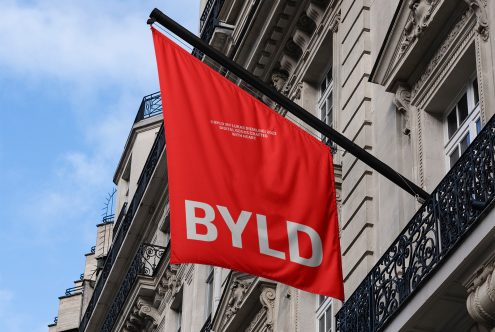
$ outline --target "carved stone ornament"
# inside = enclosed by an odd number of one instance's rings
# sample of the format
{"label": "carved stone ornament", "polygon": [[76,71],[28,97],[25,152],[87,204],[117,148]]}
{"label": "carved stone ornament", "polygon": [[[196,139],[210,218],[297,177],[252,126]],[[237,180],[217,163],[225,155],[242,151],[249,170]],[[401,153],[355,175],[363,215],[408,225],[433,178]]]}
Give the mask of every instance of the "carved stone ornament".
{"label": "carved stone ornament", "polygon": [[410,15],[406,23],[404,30],[404,37],[401,44],[400,49],[400,54],[405,53],[411,43],[417,39],[428,26],[430,22],[431,15],[435,7],[439,0],[409,0]]}
{"label": "carved stone ornament", "polygon": [[495,262],[482,267],[468,288],[467,309],[470,316],[477,322],[488,328],[495,328]]}
{"label": "carved stone ornament", "polygon": [[303,13],[299,18],[296,24],[297,28],[306,33],[309,35],[313,33],[316,28],[316,22],[310,17],[305,13]]}
{"label": "carved stone ornament", "polygon": [[298,82],[300,83],[297,83],[295,89],[293,93],[293,100],[300,100],[301,98],[301,94],[303,85],[302,82]]}
{"label": "carved stone ornament", "polygon": [[303,51],[299,45],[292,39],[289,39],[286,43],[285,45],[284,52],[286,55],[297,61],[301,56],[303,52]]}
{"label": "carved stone ornament", "polygon": [[158,312],[151,303],[147,301],[142,298],[138,298],[127,319],[124,325],[124,331],[129,332],[139,332],[144,330],[148,325],[151,329],[155,329],[158,325],[159,320],[160,316]]}
{"label": "carved stone ornament", "polygon": [[230,298],[227,304],[227,308],[225,312],[224,325],[228,322],[233,315],[235,315],[240,308],[247,292],[248,286],[249,288],[249,283],[242,281],[238,280],[234,280],[230,288]]}
{"label": "carved stone ornament", "polygon": [[273,331],[274,325],[274,305],[276,294],[276,293],[275,289],[271,288],[264,288],[260,296],[260,300],[262,304],[266,311],[266,323],[267,331]]}
{"label": "carved stone ornament", "polygon": [[341,20],[341,13],[340,10],[330,23],[330,28],[333,33],[337,33],[338,32],[338,28]]}
{"label": "carved stone ornament", "polygon": [[272,83],[275,88],[277,91],[281,91],[285,84],[287,80],[289,75],[287,71],[283,70],[274,70],[272,73],[271,77]]}
{"label": "carved stone ornament", "polygon": [[486,8],[486,4],[487,6],[486,0],[463,0],[467,3],[471,10],[475,13],[477,21],[475,31],[481,36],[482,40],[487,41],[489,36],[488,19]]}
{"label": "carved stone ornament", "polygon": [[177,266],[169,265],[166,269],[164,275],[158,284],[157,288],[155,292],[154,304],[157,305],[161,302],[170,289],[171,296],[174,296],[177,292],[179,288],[178,286],[178,282],[176,274],[178,269]]}
{"label": "carved stone ornament", "polygon": [[395,97],[393,101],[397,109],[400,113],[403,118],[402,127],[402,131],[405,135],[409,135],[411,130],[410,129],[410,108],[411,94],[410,90],[401,85],[398,88],[396,92]]}
{"label": "carved stone ornament", "polygon": [[[459,34],[462,32],[463,28],[467,23],[470,19],[471,15],[470,11],[466,11],[455,25],[441,44],[428,64],[425,70],[418,81],[416,82],[412,91],[412,99],[416,98],[420,90],[425,86],[426,82],[430,81],[435,69],[444,58],[448,51],[454,46]],[[469,38],[463,38],[463,42],[465,43],[469,42]],[[456,58],[451,57],[452,60]]]}

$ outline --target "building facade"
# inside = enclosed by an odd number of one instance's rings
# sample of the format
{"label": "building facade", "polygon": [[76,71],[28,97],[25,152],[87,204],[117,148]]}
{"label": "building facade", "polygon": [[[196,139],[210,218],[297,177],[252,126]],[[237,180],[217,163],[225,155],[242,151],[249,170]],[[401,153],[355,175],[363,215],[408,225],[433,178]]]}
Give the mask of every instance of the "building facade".
{"label": "building facade", "polygon": [[492,209],[495,193],[495,3],[488,0],[202,0],[199,31],[202,39],[281,92],[430,193],[426,201],[410,195],[260,94],[195,50],[195,55],[316,137],[328,143],[334,154],[346,299],[344,303],[295,289],[273,281],[217,267],[189,264],[169,265],[169,220],[165,149],[159,94],[144,97],[113,179],[117,187],[116,219],[98,224],[96,246],[87,254],[84,275],[60,299],[58,321],[49,327],[49,331],[215,331],[492,331],[495,327],[495,213]]}

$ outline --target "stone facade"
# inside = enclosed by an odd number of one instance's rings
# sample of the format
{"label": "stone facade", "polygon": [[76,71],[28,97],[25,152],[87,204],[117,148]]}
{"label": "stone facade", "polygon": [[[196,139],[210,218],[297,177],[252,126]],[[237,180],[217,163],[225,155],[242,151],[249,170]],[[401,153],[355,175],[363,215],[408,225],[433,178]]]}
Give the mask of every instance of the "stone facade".
{"label": "stone facade", "polygon": [[[488,0],[249,0],[201,0],[200,35],[214,47],[287,96],[428,192],[434,190],[469,144],[495,113],[495,3]],[[165,155],[156,148],[161,115],[138,120],[133,126],[114,178],[117,189],[116,211],[123,211],[114,223],[99,225],[98,235],[113,241],[111,247],[99,239],[94,252],[88,254],[83,279],[76,284],[84,286],[84,291],[61,300],[58,323],[50,326],[51,332],[78,328],[82,331],[216,331],[276,332],[331,331],[336,329],[334,316],[342,306],[338,301],[319,297],[269,280],[222,268],[188,264],[175,266],[169,264],[169,219]],[[495,275],[494,271],[495,215],[487,209],[480,223],[399,311],[381,330],[400,331],[492,331],[495,327]],[[346,151],[333,146],[346,299],[356,290],[425,201],[408,194]],[[320,140],[319,134],[270,100],[251,89],[231,74],[225,75]],[[204,57],[204,62],[218,70],[219,65]],[[401,271],[391,271],[389,275],[401,278]]]}

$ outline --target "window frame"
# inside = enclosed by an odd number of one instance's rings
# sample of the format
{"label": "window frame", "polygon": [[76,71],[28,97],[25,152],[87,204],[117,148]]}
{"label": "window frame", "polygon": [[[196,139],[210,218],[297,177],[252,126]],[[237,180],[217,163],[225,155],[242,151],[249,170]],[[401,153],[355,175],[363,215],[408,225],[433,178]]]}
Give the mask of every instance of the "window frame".
{"label": "window frame", "polygon": [[[321,120],[332,127],[334,122],[333,105],[333,88],[334,84],[333,75],[333,68],[331,65],[327,70],[324,78],[320,82],[318,89],[318,98],[317,107],[319,112],[319,116]],[[325,121],[328,117],[328,112],[330,108],[332,118],[330,124],[329,121]],[[323,91],[322,89],[323,81],[325,83],[325,87]],[[329,106],[328,100],[331,95],[331,102]],[[328,79],[330,75],[331,79]]]}
{"label": "window frame", "polygon": [[[323,326],[324,332],[331,332],[335,331],[335,324],[333,298],[327,297],[320,295],[316,295],[316,308],[315,313],[316,323],[315,328],[316,326],[316,332],[320,332],[320,321],[323,317],[324,328]],[[330,320],[330,329],[327,325],[328,317]],[[320,300],[323,298],[323,301]]]}
{"label": "window frame", "polygon": [[[444,124],[444,150],[446,170],[450,170],[477,135],[482,126],[480,110],[479,81],[476,74],[472,74],[468,81],[454,99],[454,102],[450,104],[443,118]],[[465,93],[466,94],[467,106],[467,115],[464,120],[460,122],[459,110],[458,106],[462,99]],[[449,117],[453,112],[456,112],[456,128],[450,137],[449,135]],[[476,103],[474,83],[476,81],[478,85],[478,100]],[[463,152],[462,143],[468,134],[469,136],[468,142]],[[458,154],[457,158],[453,163],[451,160],[451,156],[456,150]]]}
{"label": "window frame", "polygon": [[206,301],[205,310],[205,319],[208,319],[209,315],[213,315],[213,308],[214,288],[213,290],[214,284],[214,267],[212,266],[208,266],[208,270],[206,279],[205,281],[206,285],[205,292],[206,292],[205,297],[205,303]]}

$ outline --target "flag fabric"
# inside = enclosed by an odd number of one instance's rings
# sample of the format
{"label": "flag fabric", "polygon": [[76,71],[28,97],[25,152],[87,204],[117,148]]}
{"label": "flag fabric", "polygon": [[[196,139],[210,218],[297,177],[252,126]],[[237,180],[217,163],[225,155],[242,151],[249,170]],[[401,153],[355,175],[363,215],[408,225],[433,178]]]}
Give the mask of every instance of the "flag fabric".
{"label": "flag fabric", "polygon": [[152,27],[162,99],[165,129],[169,188],[171,240],[171,263],[197,263],[219,266],[271,279],[307,291],[340,299],[344,297],[332,155],[328,147],[204,64]]}

